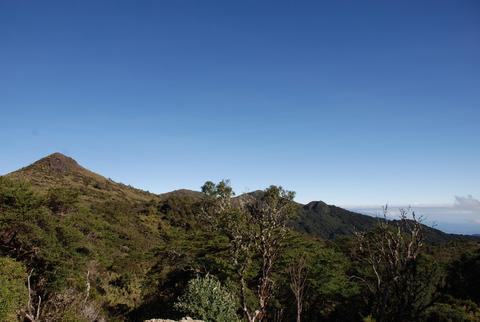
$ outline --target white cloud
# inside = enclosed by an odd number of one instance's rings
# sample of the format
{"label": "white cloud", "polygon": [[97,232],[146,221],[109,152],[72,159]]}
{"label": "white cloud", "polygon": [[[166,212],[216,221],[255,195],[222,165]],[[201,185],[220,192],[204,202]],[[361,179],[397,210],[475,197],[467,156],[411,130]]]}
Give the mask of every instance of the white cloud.
{"label": "white cloud", "polygon": [[[480,201],[469,194],[467,197],[455,196],[454,203],[442,205],[418,205],[411,207],[416,214],[424,217],[427,225],[433,225],[437,228],[450,233],[473,234],[480,234]],[[382,216],[381,206],[375,207],[348,207],[351,210],[374,216]],[[391,209],[390,216],[392,218],[398,217],[399,213],[398,208],[409,208],[407,207],[393,206],[388,208]]]}
{"label": "white cloud", "polygon": [[469,195],[466,197],[455,196],[455,202],[454,207],[458,209],[474,211],[479,211],[480,213],[480,200],[477,199],[472,196],[473,195]]}

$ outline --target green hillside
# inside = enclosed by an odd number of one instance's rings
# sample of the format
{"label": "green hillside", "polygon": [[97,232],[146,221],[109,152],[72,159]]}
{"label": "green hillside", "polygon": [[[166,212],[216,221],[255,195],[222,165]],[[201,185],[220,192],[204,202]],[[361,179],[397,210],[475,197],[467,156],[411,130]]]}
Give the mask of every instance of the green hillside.
{"label": "green hillside", "polygon": [[[0,322],[4,300],[5,316],[25,316],[25,278],[30,273],[33,299],[41,297],[41,321],[140,321],[147,318],[177,318],[184,314],[173,305],[192,278],[212,273],[236,295],[240,287],[235,281],[235,272],[228,254],[228,242],[226,237],[211,229],[211,225],[198,215],[204,211],[205,193],[183,190],[157,195],[115,182],[80,166],[76,161],[59,153],[55,153],[13,173],[0,177],[0,259],[15,268],[17,279],[23,279],[15,288],[18,299],[13,302],[14,294],[0,300]],[[268,309],[268,321],[281,311],[286,320],[295,314],[289,289],[287,268],[303,254],[308,258],[312,277],[304,317],[310,321],[357,321],[362,316],[368,315],[368,306],[363,299],[362,286],[350,276],[364,272],[355,256],[351,238],[354,231],[369,231],[377,225],[377,219],[352,212],[320,202],[312,202],[306,205],[294,204],[299,215],[291,220],[285,245],[278,259],[279,263],[274,272],[275,283],[279,285]],[[431,256],[436,255],[446,273],[449,261],[462,260],[458,251],[476,250],[478,243],[425,228],[426,233],[432,241],[445,243],[446,247],[429,249]],[[254,258],[248,276],[248,301],[253,304],[258,271],[258,258]],[[265,197],[265,192],[259,191],[233,198],[233,205],[245,207]]]}

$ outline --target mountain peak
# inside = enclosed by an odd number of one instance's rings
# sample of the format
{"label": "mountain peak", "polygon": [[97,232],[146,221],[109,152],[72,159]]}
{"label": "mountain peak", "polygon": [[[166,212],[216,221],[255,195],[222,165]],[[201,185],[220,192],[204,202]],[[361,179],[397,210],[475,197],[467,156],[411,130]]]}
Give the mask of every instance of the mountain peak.
{"label": "mountain peak", "polygon": [[61,153],[55,152],[27,166],[5,175],[12,179],[18,179],[29,182],[32,186],[41,190],[46,190],[52,187],[65,187],[71,189],[77,189],[90,198],[96,198],[101,195],[108,200],[116,199],[119,200],[150,200],[157,197],[156,195],[116,182],[83,167],[72,158]]}
{"label": "mountain peak", "polygon": [[35,178],[39,180],[36,180],[41,182],[45,181],[39,179],[50,178],[58,178],[70,176],[77,177],[89,177],[96,180],[104,181],[106,179],[88,170],[77,163],[74,159],[59,152],[55,152],[23,168],[9,174],[11,176],[19,176],[24,179]]}
{"label": "mountain peak", "polygon": [[74,172],[80,170],[84,170],[74,159],[63,154],[58,152],[49,155],[35,162],[31,166],[35,167],[39,167],[50,172],[59,173],[65,173]]}

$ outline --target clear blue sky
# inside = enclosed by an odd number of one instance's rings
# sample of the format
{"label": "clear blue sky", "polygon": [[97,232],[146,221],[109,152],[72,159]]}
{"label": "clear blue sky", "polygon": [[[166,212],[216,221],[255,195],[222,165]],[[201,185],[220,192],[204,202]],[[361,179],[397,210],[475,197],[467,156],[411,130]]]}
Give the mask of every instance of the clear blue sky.
{"label": "clear blue sky", "polygon": [[113,179],[155,192],[184,188],[198,189],[204,181],[230,178],[237,193],[279,184],[296,191],[298,201],[320,200],[346,206],[393,204],[451,205],[457,196],[480,198],[480,1],[193,1],[0,1],[0,173],[7,173],[55,151],[70,155],[86,167]]}

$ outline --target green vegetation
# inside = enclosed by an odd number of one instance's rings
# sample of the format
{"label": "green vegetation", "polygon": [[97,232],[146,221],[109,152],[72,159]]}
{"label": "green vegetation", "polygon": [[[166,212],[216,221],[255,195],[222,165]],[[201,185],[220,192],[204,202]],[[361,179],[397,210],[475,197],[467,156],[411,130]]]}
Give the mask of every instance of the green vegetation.
{"label": "green vegetation", "polygon": [[28,292],[25,283],[27,279],[27,275],[25,271],[25,267],[21,264],[9,258],[4,257],[0,257],[0,321],[16,321],[22,309],[26,307],[28,296]]}
{"label": "green vegetation", "polygon": [[233,322],[238,321],[236,310],[237,304],[233,295],[213,276],[208,275],[204,277],[198,277],[189,281],[184,294],[179,298],[175,305],[178,310],[190,316],[194,316],[199,319],[210,322]]}
{"label": "green vegetation", "polygon": [[[399,321],[479,321],[480,299],[479,271],[480,267],[480,244],[478,239],[451,236],[404,219],[394,222],[381,221],[318,202],[303,206],[293,203],[293,194],[277,186],[236,197],[227,182],[206,183],[202,192],[182,190],[162,195],[155,195],[108,180],[83,168],[67,157],[56,154],[0,179],[0,321],[22,320],[40,305],[40,321],[141,321],[148,318],[178,318],[188,313],[194,318],[218,321],[233,319],[263,321],[394,321],[400,315]],[[391,264],[392,254],[407,254],[405,246],[410,244],[412,227],[422,232],[422,242],[414,257],[402,256],[395,266]],[[397,244],[394,253],[382,253],[382,246],[389,246],[389,238]],[[31,305],[28,305],[27,273],[31,273]],[[371,259],[380,261],[374,270]],[[378,274],[382,286],[377,288]]]}

